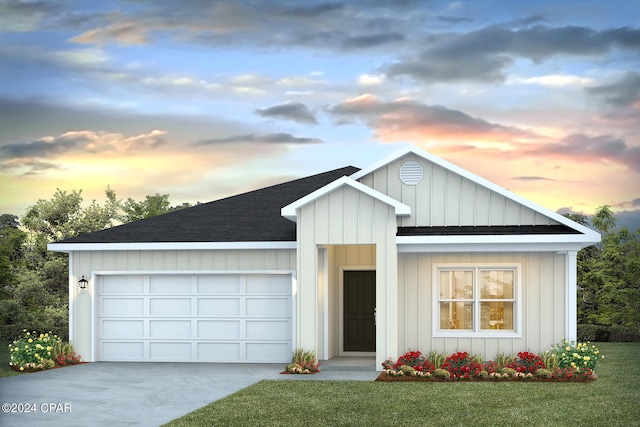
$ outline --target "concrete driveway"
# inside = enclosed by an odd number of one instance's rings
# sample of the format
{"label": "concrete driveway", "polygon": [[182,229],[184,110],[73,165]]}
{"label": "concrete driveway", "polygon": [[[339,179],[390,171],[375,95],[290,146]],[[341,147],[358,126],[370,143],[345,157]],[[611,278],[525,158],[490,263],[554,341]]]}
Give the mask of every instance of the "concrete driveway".
{"label": "concrete driveway", "polygon": [[238,369],[239,364],[165,363],[118,363],[98,362],[0,379],[0,402],[3,406],[0,415],[1,426],[155,426],[163,424],[262,380],[282,378],[283,364],[254,364],[248,369]]}
{"label": "concrete driveway", "polygon": [[280,375],[285,364],[263,364],[153,363],[97,362],[0,379],[0,403],[2,407],[0,414],[0,426],[64,426],[99,426],[119,427],[124,426],[159,426],[265,379],[292,380],[350,380],[373,381],[379,373],[375,371],[372,358],[337,358],[322,362],[321,373],[313,375]]}

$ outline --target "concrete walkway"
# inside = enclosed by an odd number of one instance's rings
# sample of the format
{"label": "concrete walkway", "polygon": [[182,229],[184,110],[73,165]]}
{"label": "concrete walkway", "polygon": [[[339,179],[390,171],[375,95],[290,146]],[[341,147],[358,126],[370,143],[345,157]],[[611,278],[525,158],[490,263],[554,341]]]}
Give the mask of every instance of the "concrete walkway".
{"label": "concrete walkway", "polygon": [[0,379],[0,402],[3,406],[0,415],[0,426],[111,426],[158,426],[177,418],[265,379],[288,380],[354,380],[373,381],[378,373],[371,367],[350,368],[341,363],[327,361],[318,375],[279,375],[284,369],[284,364],[255,364],[242,370],[239,364],[167,363],[121,363],[98,362]]}

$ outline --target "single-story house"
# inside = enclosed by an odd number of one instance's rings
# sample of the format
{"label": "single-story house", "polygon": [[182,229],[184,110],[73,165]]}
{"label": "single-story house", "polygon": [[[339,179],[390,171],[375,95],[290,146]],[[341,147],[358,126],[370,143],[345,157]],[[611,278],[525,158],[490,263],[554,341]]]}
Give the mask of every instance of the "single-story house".
{"label": "single-story house", "polygon": [[[48,249],[69,253],[70,337],[80,355],[89,361],[288,362],[294,349],[315,350],[320,361],[337,356],[375,355],[377,367],[388,357],[396,358],[408,350],[479,353],[490,359],[500,352],[545,351],[563,338],[576,339],[576,251],[600,241],[600,234],[427,152],[408,147],[364,169],[346,167],[53,243]],[[78,284],[82,278],[88,281],[84,290]]]}

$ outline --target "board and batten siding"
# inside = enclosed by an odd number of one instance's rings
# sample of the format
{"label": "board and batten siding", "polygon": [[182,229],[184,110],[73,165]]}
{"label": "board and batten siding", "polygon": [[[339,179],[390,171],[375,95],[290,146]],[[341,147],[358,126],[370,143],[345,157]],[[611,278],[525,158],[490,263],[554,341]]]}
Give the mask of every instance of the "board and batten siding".
{"label": "board and batten siding", "polygon": [[[399,218],[398,226],[489,226],[512,225],[555,225],[557,222],[480,185],[454,172],[448,170],[421,157],[413,154],[408,154],[386,165],[359,179],[364,184],[411,207],[412,216]],[[423,170],[423,179],[417,185],[406,185],[399,179],[400,169],[404,163],[409,161],[419,163]]]}
{"label": "board and batten siding", "polygon": [[320,288],[321,271],[319,247],[331,245],[375,245],[377,319],[383,319],[377,323],[376,340],[376,356],[379,365],[390,354],[396,354],[397,290],[397,251],[395,241],[397,227],[395,207],[349,186],[343,186],[332,191],[299,208],[297,219],[298,263],[297,334],[296,341],[301,347],[318,350],[322,348],[324,339],[319,332],[318,322],[322,317],[323,292]]}
{"label": "board and batten siding", "polygon": [[[566,298],[565,281],[565,255],[556,253],[516,252],[514,253],[399,253],[398,265],[398,348],[400,353],[411,350],[419,350],[425,353],[433,350],[449,354],[459,351],[466,351],[472,354],[482,354],[486,360],[494,359],[497,353],[515,354],[520,351],[541,352],[548,350],[565,336],[565,302]],[[433,337],[433,310],[437,309],[433,299],[433,272],[434,264],[467,263],[471,265],[479,263],[517,263],[521,265],[522,333],[522,338],[441,338]]]}
{"label": "board and batten siding", "polygon": [[176,272],[180,271],[196,274],[200,271],[206,272],[217,271],[241,272],[252,271],[296,271],[296,251],[292,249],[256,250],[160,250],[146,251],[142,250],[120,251],[82,251],[70,252],[70,292],[71,306],[73,311],[70,315],[70,327],[77,352],[82,355],[91,354],[92,299],[95,295],[95,283],[91,283],[84,294],[77,287],[77,280],[83,275],[88,279],[96,272],[112,271],[125,273],[150,272]]}

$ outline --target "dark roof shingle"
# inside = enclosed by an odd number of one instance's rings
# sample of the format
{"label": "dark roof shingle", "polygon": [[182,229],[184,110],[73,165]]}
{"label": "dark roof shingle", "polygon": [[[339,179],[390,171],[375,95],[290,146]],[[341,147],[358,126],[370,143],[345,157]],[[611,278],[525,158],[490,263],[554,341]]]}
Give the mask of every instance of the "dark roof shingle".
{"label": "dark roof shingle", "polygon": [[238,242],[261,241],[296,241],[296,224],[281,216],[281,208],[328,184],[341,177],[350,175],[358,171],[356,167],[349,166],[343,168],[237,195],[150,218],[63,240],[56,243],[135,243],[158,242]]}

